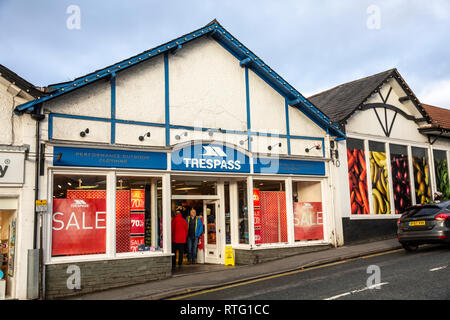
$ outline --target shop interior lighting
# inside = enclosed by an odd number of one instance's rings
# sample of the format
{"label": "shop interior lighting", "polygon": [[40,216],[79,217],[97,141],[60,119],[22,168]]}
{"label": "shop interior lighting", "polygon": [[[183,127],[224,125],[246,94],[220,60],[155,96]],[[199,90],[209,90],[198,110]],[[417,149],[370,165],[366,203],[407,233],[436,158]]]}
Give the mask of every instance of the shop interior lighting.
{"label": "shop interior lighting", "polygon": [[139,140],[142,141],[144,141],[145,137],[148,137],[148,139],[151,135],[151,133],[149,132],[145,133],[144,135],[140,136],[139,135]]}
{"label": "shop interior lighting", "polygon": [[274,148],[273,147],[277,146],[280,147],[282,146],[282,143],[280,142],[278,143],[277,143],[273,145],[268,146],[268,150],[270,151]]}

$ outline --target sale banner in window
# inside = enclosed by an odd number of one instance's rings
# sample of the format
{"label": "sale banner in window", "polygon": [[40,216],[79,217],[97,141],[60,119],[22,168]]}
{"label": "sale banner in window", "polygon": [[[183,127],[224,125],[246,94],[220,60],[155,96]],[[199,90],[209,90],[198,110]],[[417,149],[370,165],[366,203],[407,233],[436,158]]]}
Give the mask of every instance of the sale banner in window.
{"label": "sale banner in window", "polygon": [[322,202],[294,202],[294,227],[295,241],[319,240],[323,240],[323,221]]}
{"label": "sale banner in window", "polygon": [[130,233],[133,234],[144,234],[145,230],[145,214],[143,213],[136,213],[132,212],[130,216],[131,216],[131,226]]}
{"label": "sale banner in window", "polygon": [[63,255],[79,255],[105,253],[106,235],[106,199],[53,199],[52,229],[52,256]]}
{"label": "sale banner in window", "polygon": [[254,189],[253,191],[253,195],[254,215],[254,228],[255,240],[255,244],[261,244],[262,242],[262,226],[261,221],[260,200],[260,192],[258,189]]}
{"label": "sale banner in window", "polygon": [[141,189],[132,189],[131,192],[131,210],[134,211],[141,211],[145,210],[145,190]]}
{"label": "sale banner in window", "polygon": [[145,239],[144,236],[131,236],[130,243],[130,252],[136,252],[141,251],[143,250],[139,250],[139,246],[143,247],[145,243]]}

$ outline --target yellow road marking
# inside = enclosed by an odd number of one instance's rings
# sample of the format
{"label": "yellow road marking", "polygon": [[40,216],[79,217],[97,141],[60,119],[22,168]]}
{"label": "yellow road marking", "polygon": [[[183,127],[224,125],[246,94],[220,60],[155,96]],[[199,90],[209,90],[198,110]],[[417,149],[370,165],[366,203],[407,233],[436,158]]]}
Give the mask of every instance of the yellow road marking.
{"label": "yellow road marking", "polygon": [[[193,293],[175,297],[166,300],[178,300],[187,298],[203,294],[214,292],[231,288],[250,284],[272,279],[290,275],[295,274],[301,273],[307,271],[319,269],[341,264],[356,260],[369,258],[384,255],[395,253],[403,250],[402,248],[393,250],[361,257],[357,257],[343,260],[331,263],[321,265],[313,267],[306,267],[301,269],[274,275],[246,281],[233,284],[211,289],[208,289]],[[190,291],[190,289],[187,290]]]}

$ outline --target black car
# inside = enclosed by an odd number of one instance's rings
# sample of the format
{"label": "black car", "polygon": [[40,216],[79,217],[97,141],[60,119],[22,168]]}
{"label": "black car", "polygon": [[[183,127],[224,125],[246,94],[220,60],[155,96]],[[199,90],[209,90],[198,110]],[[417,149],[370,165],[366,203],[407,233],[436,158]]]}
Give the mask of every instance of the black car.
{"label": "black car", "polygon": [[416,250],[420,244],[443,243],[450,243],[450,200],[448,201],[412,206],[405,211],[397,222],[398,230],[397,229],[399,243],[401,243],[405,250],[410,251]]}

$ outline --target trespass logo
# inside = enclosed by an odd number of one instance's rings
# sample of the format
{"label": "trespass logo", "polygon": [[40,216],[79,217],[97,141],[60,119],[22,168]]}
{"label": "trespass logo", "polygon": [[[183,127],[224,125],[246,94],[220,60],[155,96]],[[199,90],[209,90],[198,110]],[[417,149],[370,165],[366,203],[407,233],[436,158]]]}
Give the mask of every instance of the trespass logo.
{"label": "trespass logo", "polygon": [[225,147],[220,145],[195,145],[184,148],[177,151],[172,154],[172,169],[177,170],[188,170],[211,171],[219,171],[223,172],[228,171],[248,171],[248,157],[234,149]]}
{"label": "trespass logo", "polygon": [[203,146],[204,153],[202,154],[202,158],[183,158],[183,161],[186,167],[186,168],[199,169],[218,169],[237,170],[241,170],[241,162],[238,160],[234,160],[218,159],[218,157],[222,158],[228,155],[223,151],[221,147],[217,146]]}

